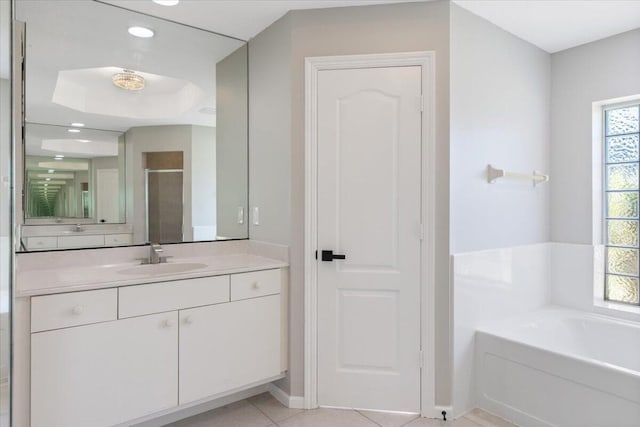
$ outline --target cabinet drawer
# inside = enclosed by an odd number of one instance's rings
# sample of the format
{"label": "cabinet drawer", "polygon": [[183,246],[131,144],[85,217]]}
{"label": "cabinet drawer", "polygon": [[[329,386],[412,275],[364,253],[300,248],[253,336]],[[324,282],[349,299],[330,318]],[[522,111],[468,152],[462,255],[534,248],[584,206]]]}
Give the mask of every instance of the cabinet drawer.
{"label": "cabinet drawer", "polygon": [[99,246],[104,246],[104,235],[75,235],[73,236],[62,236],[58,237],[58,247],[61,248],[92,247]]}
{"label": "cabinet drawer", "polygon": [[117,319],[117,289],[100,290],[68,293],[35,297],[31,298],[31,332],[36,332],[113,320]]}
{"label": "cabinet drawer", "polygon": [[268,270],[231,275],[231,299],[232,301],[269,295],[280,293],[281,285],[281,273],[279,269]]}
{"label": "cabinet drawer", "polygon": [[57,248],[57,237],[54,236],[50,237],[27,237],[26,242],[27,249],[31,250]]}
{"label": "cabinet drawer", "polygon": [[105,245],[109,246],[112,245],[126,245],[131,244],[132,240],[131,238],[131,234],[109,234],[104,236]]}
{"label": "cabinet drawer", "polygon": [[151,284],[123,287],[119,288],[119,317],[122,318],[182,309],[220,303],[229,301],[229,276],[209,277]]}

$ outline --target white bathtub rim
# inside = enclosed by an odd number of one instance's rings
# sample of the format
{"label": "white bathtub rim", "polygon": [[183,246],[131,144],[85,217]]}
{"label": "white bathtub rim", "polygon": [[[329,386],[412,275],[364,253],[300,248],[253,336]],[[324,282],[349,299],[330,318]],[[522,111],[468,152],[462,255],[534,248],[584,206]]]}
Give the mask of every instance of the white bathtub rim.
{"label": "white bathtub rim", "polygon": [[562,307],[549,305],[538,310],[509,318],[486,323],[477,328],[476,333],[482,333],[515,342],[528,347],[548,352],[553,354],[566,356],[603,367],[620,371],[620,372],[640,377],[640,370],[622,366],[583,355],[579,353],[563,349],[550,348],[533,343],[520,336],[515,336],[510,329],[505,330],[505,324],[510,324],[521,321],[528,320],[534,320],[551,316],[555,318],[560,318],[573,317],[584,318],[617,324],[627,327],[638,329],[640,334],[640,322],[621,319],[605,315],[577,310],[569,309]]}

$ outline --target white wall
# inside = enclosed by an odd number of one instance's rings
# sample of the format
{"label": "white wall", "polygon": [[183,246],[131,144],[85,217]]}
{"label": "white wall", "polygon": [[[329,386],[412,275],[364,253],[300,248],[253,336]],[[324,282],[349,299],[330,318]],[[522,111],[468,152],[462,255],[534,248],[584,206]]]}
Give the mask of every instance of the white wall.
{"label": "white wall", "polygon": [[[600,225],[593,222],[592,196],[594,178],[592,136],[592,103],[609,99],[640,94],[640,30],[636,30],[552,54],[552,101],[551,188],[551,239],[556,242],[591,244],[600,244],[594,232]],[[600,191],[599,179],[596,179],[596,193]],[[601,151],[597,146],[596,153]]]}
{"label": "white wall", "polygon": [[456,5],[452,5],[451,16],[451,252],[456,253],[544,242],[550,239],[550,187],[545,183],[534,188],[531,182],[501,180],[494,184],[486,183],[487,164],[513,171],[529,173],[536,169],[548,174],[550,162],[550,54],[508,33],[487,21]]}
{"label": "white wall", "polygon": [[489,322],[506,319],[528,311],[537,309],[549,303],[551,299],[551,243],[546,243],[491,250],[452,255],[454,296],[454,373],[453,416],[457,416],[475,407],[474,366],[475,332],[480,326]]}
{"label": "white wall", "polygon": [[303,282],[304,212],[304,58],[311,56],[339,55],[433,50],[436,54],[436,190],[437,207],[436,290],[436,397],[438,404],[446,405],[450,402],[449,265],[449,1],[295,11],[291,12],[250,41],[250,157],[251,206],[260,206],[261,224],[250,228],[250,238],[290,245],[290,366],[288,380],[280,384],[294,396],[303,396],[303,353],[304,307]]}

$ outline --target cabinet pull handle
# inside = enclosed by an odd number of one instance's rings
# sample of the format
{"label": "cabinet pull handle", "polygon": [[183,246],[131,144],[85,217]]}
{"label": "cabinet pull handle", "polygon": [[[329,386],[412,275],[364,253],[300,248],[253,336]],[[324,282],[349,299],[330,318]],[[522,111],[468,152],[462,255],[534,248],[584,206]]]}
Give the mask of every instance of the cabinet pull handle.
{"label": "cabinet pull handle", "polygon": [[82,314],[84,310],[82,306],[81,305],[77,305],[72,308],[72,314],[74,315],[78,315]]}
{"label": "cabinet pull handle", "polygon": [[169,319],[166,319],[163,323],[164,326],[167,327],[172,327],[174,323],[173,320]]}
{"label": "cabinet pull handle", "polygon": [[192,324],[193,322],[193,320],[191,316],[188,316],[184,318],[184,323],[187,324]]}
{"label": "cabinet pull handle", "polygon": [[252,287],[252,288],[257,290],[258,289],[260,288],[259,282],[255,281],[257,282],[253,282]]}

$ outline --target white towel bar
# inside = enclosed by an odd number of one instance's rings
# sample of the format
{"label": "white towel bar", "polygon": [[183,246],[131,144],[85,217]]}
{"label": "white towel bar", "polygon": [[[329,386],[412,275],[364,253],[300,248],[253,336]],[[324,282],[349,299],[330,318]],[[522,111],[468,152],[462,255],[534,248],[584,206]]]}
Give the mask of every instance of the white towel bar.
{"label": "white towel bar", "polygon": [[501,178],[510,178],[515,179],[528,180],[532,181],[534,186],[541,183],[549,181],[549,176],[542,173],[538,171],[533,171],[533,174],[526,174],[506,171],[503,169],[499,169],[495,168],[491,165],[487,165],[487,181],[490,183],[495,183],[496,179]]}

